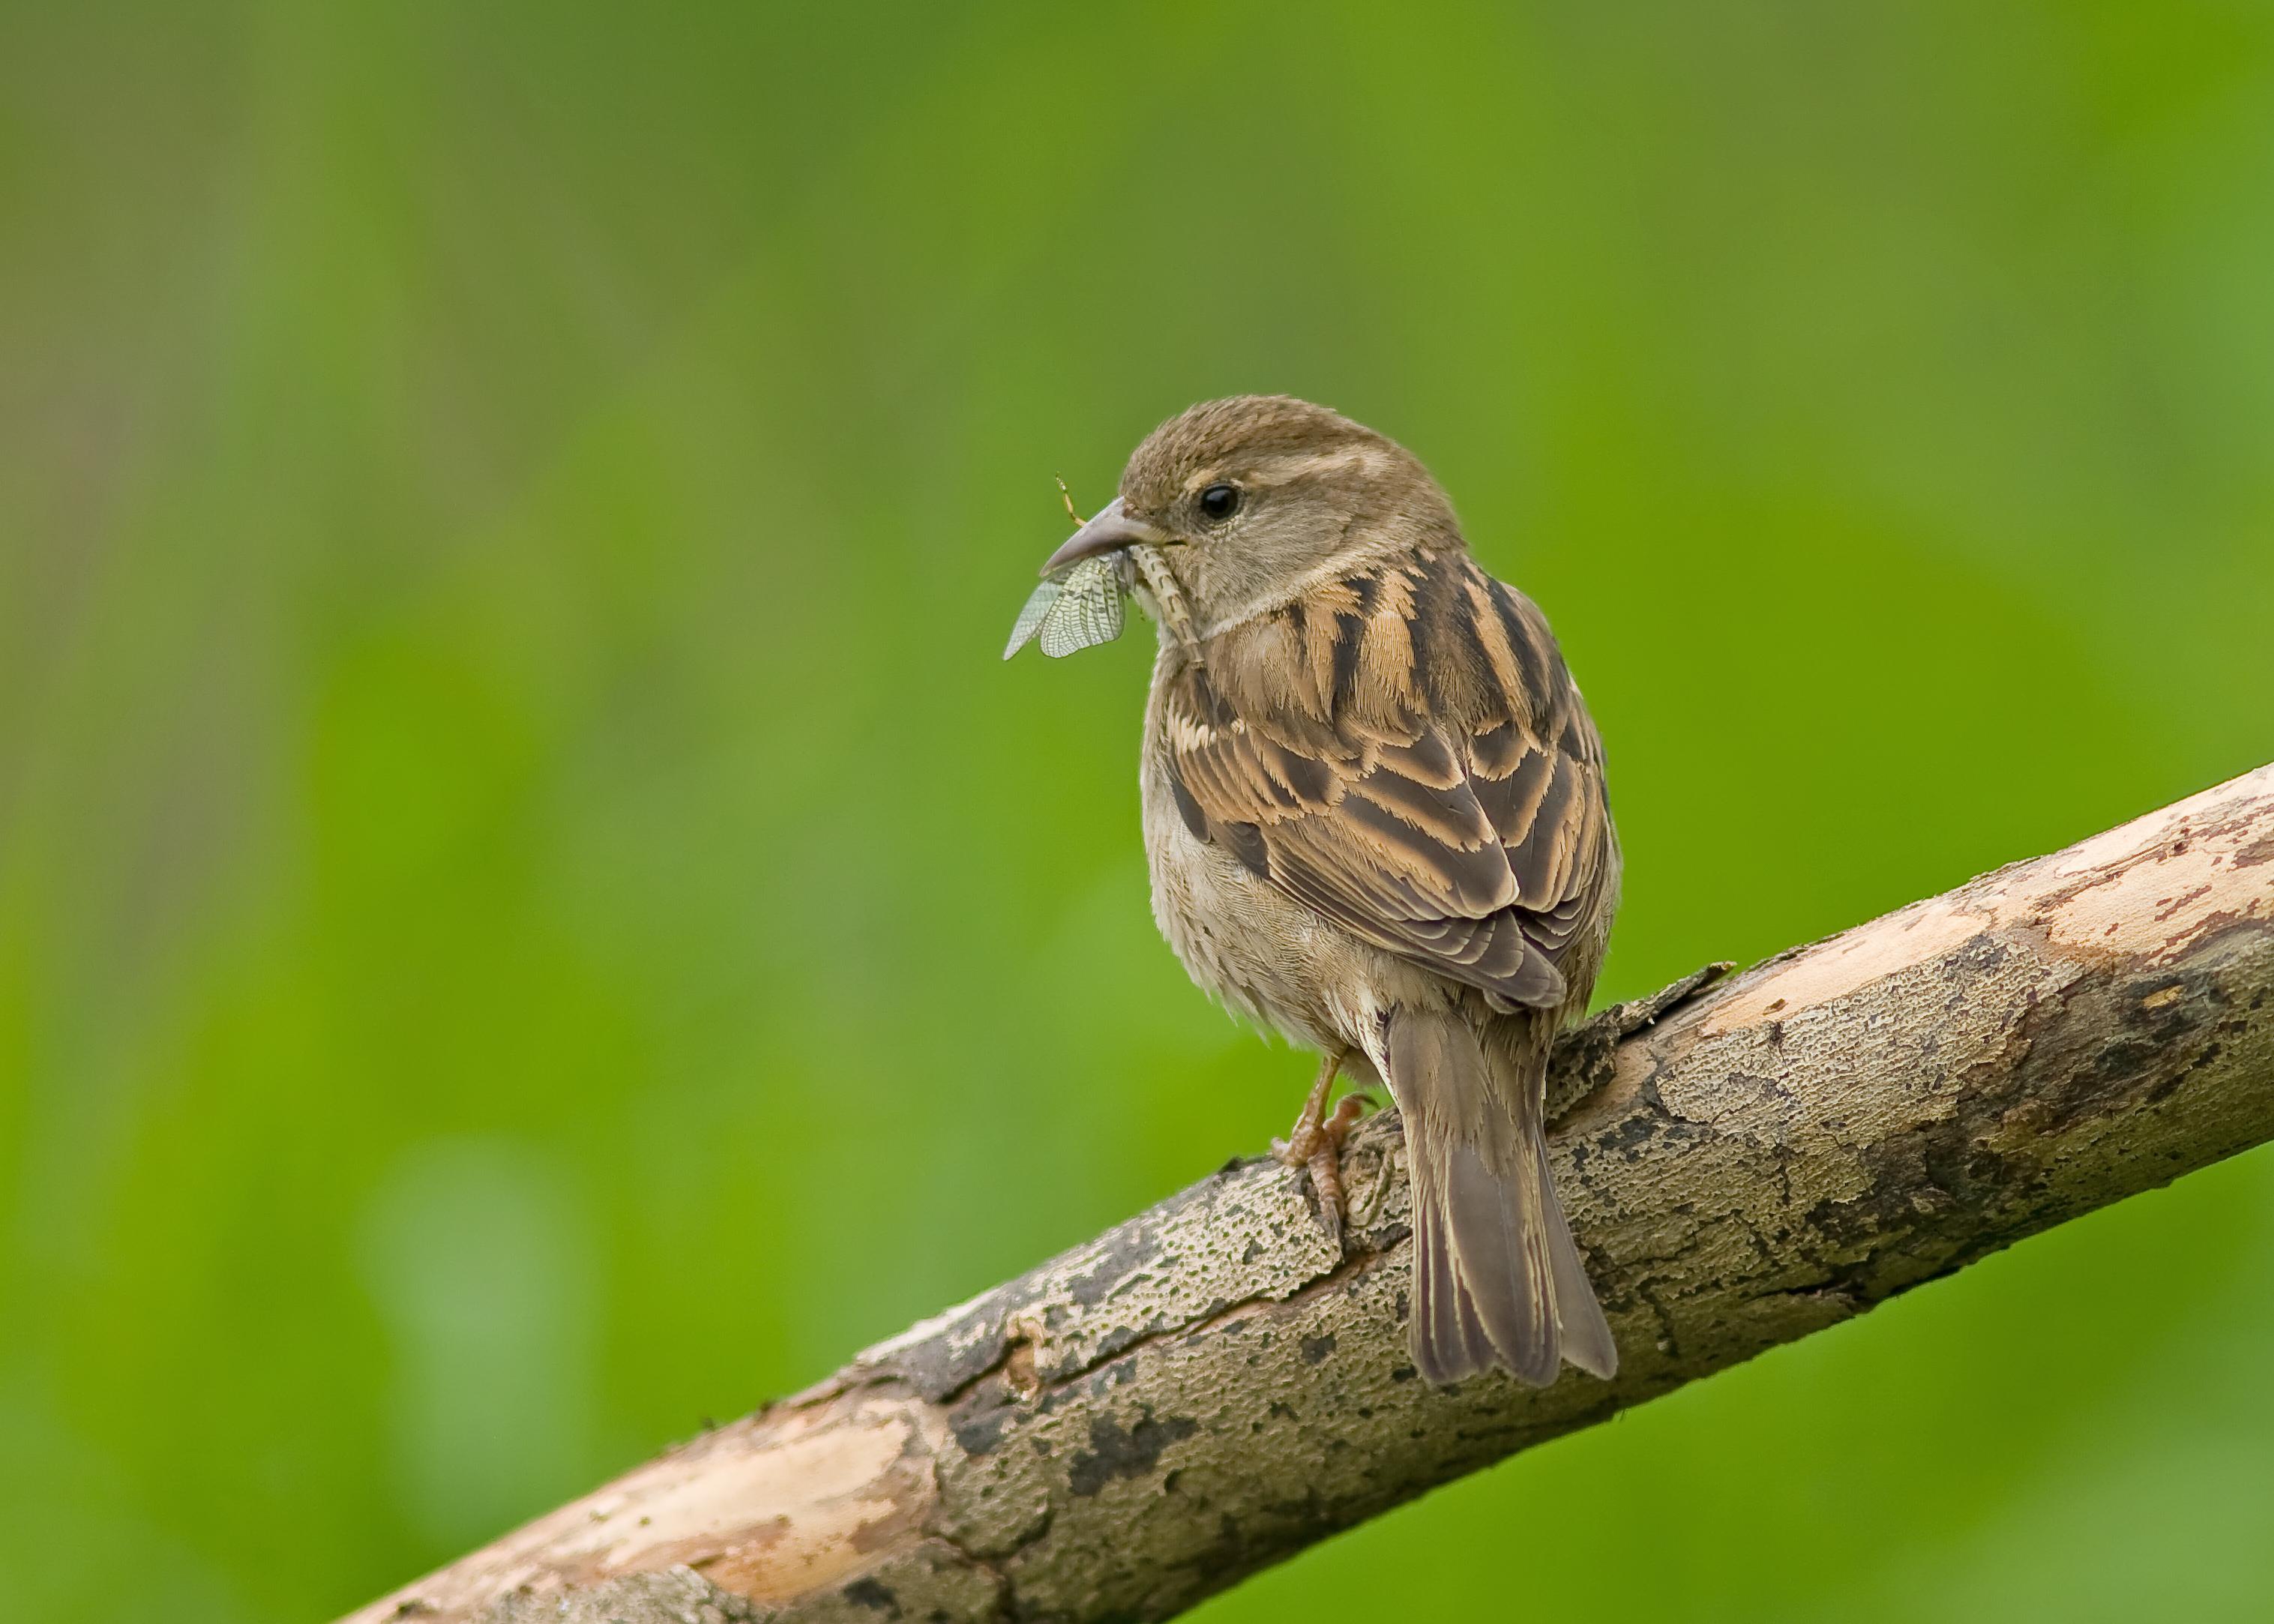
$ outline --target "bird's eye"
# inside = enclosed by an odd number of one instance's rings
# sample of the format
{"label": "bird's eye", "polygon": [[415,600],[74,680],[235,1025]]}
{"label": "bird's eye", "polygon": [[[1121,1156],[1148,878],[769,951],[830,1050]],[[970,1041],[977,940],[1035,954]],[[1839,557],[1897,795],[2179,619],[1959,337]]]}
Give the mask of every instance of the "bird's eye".
{"label": "bird's eye", "polygon": [[1201,492],[1199,504],[1201,514],[1211,522],[1221,522],[1229,518],[1239,509],[1241,493],[1235,485],[1226,483],[1216,483]]}

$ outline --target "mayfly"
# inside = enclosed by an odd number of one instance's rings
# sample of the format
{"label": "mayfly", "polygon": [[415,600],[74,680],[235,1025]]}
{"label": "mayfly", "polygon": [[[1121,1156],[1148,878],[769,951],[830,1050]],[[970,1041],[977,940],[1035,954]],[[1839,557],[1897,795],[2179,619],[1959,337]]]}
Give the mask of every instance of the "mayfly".
{"label": "mayfly", "polygon": [[[1003,657],[1008,660],[1029,642],[1038,640],[1043,655],[1058,658],[1118,638],[1126,627],[1121,560],[1111,554],[1081,560],[1040,583],[1020,612]],[[1058,484],[1068,515],[1078,529],[1082,523],[1062,479]]]}

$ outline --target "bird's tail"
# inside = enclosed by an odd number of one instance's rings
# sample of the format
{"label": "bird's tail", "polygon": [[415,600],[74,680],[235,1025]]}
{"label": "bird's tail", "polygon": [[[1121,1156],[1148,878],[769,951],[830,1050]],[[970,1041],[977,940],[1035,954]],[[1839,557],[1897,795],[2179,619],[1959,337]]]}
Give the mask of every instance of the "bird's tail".
{"label": "bird's tail", "polygon": [[1498,1363],[1529,1385],[1554,1382],[1564,1360],[1604,1379],[1616,1371],[1617,1351],[1553,1189],[1544,1137],[1544,1081],[1549,1028],[1538,1016],[1490,1021],[1482,1034],[1459,1012],[1399,1009],[1390,1018],[1384,1042],[1385,1076],[1404,1117],[1412,1191],[1417,1255],[1410,1327],[1416,1368],[1428,1380],[1449,1382]]}

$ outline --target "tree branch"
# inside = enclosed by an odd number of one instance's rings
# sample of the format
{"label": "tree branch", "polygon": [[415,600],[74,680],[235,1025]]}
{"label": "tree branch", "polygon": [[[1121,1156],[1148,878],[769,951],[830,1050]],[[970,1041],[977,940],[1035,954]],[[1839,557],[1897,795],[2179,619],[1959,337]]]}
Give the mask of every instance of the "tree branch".
{"label": "tree branch", "polygon": [[697,1439],[357,1615],[356,1620],[811,1620],[1160,1618],[1438,1484],[1841,1320],[2020,1238],[2274,1136],[2274,766],[2053,855],[2016,865],[1826,941],[1786,953],[1668,1009],[1622,1005],[1558,1049],[1556,1175],[1618,1337],[1623,1368],[1610,1384],[1570,1372],[1552,1389],[1527,1391],[1496,1373],[1440,1389],[1417,1380],[1405,1355],[1407,1205],[1394,1113],[1362,1124],[1345,1154],[1353,1215],[1342,1251],[1329,1242],[1299,1177],[1268,1161],[1236,1163],[1096,1239],[863,1354],[826,1383]]}

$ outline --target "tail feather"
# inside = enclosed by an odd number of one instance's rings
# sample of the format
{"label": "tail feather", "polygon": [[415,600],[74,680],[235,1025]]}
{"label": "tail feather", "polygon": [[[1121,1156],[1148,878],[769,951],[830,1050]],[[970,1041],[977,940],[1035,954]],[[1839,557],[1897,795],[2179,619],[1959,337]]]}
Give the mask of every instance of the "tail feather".
{"label": "tail feather", "polygon": [[1416,1369],[1430,1381],[1452,1381],[1498,1363],[1532,1386],[1552,1383],[1565,1358],[1600,1377],[1615,1371],[1616,1350],[1552,1187],[1541,1124],[1545,1049],[1530,1028],[1510,1034],[1488,1028],[1484,1042],[1468,1019],[1457,1012],[1398,1009],[1390,1019],[1379,1063],[1404,1116],[1416,1217],[1416,1264],[1411,1324]]}
{"label": "tail feather", "polygon": [[1614,1337],[1571,1235],[1559,1200],[1555,1197],[1547,1162],[1544,1135],[1535,1135],[1534,1147],[1540,1184],[1549,1192],[1544,1207],[1562,1358],[1598,1379],[1608,1380],[1617,1372],[1618,1355]]}
{"label": "tail feather", "polygon": [[1451,1255],[1448,1226],[1435,1220],[1434,1209],[1416,1225],[1416,1271],[1412,1313],[1412,1339],[1419,1372],[1433,1382],[1457,1379],[1448,1371],[1462,1373],[1488,1366],[1493,1357],[1490,1344],[1465,1293],[1459,1289]]}
{"label": "tail feather", "polygon": [[1475,1147],[1456,1142],[1440,1166],[1445,1177],[1442,1215],[1449,1231],[1457,1289],[1481,1325],[1490,1346],[1521,1380],[1541,1386],[1553,1381],[1561,1367],[1553,1268],[1545,1244],[1545,1219],[1532,1159],[1518,1152],[1507,1165],[1489,1165]]}

